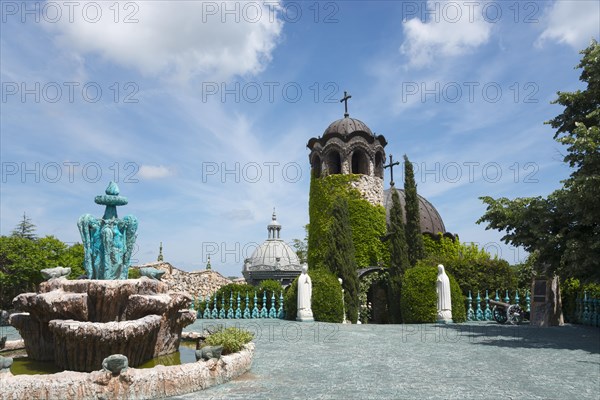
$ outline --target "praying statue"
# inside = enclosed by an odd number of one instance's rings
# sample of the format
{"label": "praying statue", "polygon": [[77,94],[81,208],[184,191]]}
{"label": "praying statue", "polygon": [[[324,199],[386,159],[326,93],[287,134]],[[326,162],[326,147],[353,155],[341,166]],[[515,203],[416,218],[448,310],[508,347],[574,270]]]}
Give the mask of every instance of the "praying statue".
{"label": "praying statue", "polygon": [[442,264],[438,264],[438,272],[436,285],[437,297],[437,323],[452,323],[452,314],[450,282]]}
{"label": "praying statue", "polygon": [[303,322],[314,322],[313,314],[311,308],[312,286],[311,278],[307,273],[308,265],[303,263],[302,268],[302,272],[298,279],[298,287],[297,310],[297,316],[296,320]]}

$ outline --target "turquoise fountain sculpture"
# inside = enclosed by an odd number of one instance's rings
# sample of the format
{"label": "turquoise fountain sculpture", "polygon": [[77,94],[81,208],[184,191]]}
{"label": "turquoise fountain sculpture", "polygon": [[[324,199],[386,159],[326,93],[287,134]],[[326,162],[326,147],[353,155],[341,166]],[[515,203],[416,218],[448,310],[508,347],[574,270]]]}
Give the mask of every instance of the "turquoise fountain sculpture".
{"label": "turquoise fountain sculpture", "polygon": [[126,197],[119,196],[119,189],[116,183],[111,181],[106,190],[105,195],[95,196],[95,203],[106,206],[104,215],[100,220],[89,214],[83,214],[78,221],[78,226],[84,246],[84,266],[88,279],[106,280],[127,279],[130,261],[137,234],[138,220],[132,215],[128,215],[119,220],[117,213],[117,206],[127,205],[128,201]]}

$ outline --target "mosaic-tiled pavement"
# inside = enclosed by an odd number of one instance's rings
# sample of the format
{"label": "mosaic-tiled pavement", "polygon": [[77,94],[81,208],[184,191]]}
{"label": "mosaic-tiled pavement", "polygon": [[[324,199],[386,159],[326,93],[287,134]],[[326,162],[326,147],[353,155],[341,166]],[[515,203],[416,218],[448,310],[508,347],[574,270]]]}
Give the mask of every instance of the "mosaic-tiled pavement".
{"label": "mosaic-tiled pavement", "polygon": [[[256,351],[251,371],[234,381],[196,393],[176,397],[171,400],[211,399],[361,399],[600,399],[600,329],[574,325],[543,329],[522,325],[518,326],[502,325],[491,322],[450,325],[349,325],[318,323],[303,323],[265,319],[267,320],[213,321],[199,320],[184,330],[200,331],[215,324],[244,327],[256,333]],[[12,328],[1,327],[4,335],[16,336]]]}
{"label": "mosaic-tiled pavement", "polygon": [[[522,325],[518,326],[502,325],[492,322],[447,325],[349,325],[318,323],[311,324],[276,320],[254,320],[250,321],[227,321],[228,326],[237,324],[256,333],[256,353],[251,371],[237,380],[197,393],[176,397],[182,399],[426,399],[600,399],[600,329],[573,325],[543,329]],[[185,330],[199,330],[218,321],[199,321]]]}

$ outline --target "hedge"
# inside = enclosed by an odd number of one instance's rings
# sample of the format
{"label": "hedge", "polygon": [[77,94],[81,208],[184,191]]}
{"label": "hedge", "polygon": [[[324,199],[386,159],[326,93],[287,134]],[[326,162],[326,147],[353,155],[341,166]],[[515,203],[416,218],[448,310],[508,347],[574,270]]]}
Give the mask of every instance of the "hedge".
{"label": "hedge", "polygon": [[[312,282],[312,311],[315,320],[323,322],[343,322],[343,314],[342,288],[336,276],[325,270],[313,270],[308,272]],[[297,286],[298,278],[296,278],[284,294],[284,303],[286,320],[295,320],[297,315]]]}

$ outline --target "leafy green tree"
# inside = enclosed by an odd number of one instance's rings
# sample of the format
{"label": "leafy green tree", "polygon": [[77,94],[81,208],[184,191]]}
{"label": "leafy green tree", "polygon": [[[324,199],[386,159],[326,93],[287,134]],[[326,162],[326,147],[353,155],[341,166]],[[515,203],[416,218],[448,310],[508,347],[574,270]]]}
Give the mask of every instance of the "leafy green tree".
{"label": "leafy green tree", "polygon": [[33,240],[37,239],[37,235],[35,234],[36,226],[32,223],[30,218],[26,216],[26,213],[24,213],[23,218],[15,228],[10,235],[13,236]]}
{"label": "leafy green tree", "polygon": [[326,253],[324,263],[331,272],[343,280],[342,286],[344,289],[345,309],[347,319],[353,323],[356,323],[358,316],[358,301],[359,287],[354,247],[348,213],[348,202],[344,197],[335,202],[332,212],[332,225],[329,231],[327,252]]}
{"label": "leafy green tree", "polygon": [[408,246],[408,258],[411,266],[415,266],[416,262],[424,257],[423,236],[421,231],[420,222],[419,202],[417,192],[417,186],[414,177],[414,173],[413,166],[406,155],[404,155],[405,180],[404,183],[406,220],[405,230],[406,232],[406,242]]}
{"label": "leafy green tree", "polygon": [[393,323],[402,323],[400,304],[401,284],[403,273],[410,266],[408,255],[408,247],[406,242],[405,231],[403,220],[402,206],[397,192],[392,186],[392,207],[390,211],[389,237],[390,253],[390,275],[388,285],[388,300],[390,321]]}
{"label": "leafy green tree", "polygon": [[487,223],[486,229],[495,229],[506,232],[502,240],[515,246],[522,246],[528,251],[537,253],[536,269],[543,275],[560,274],[563,278],[572,277],[588,281],[600,281],[600,269],[597,264],[600,257],[600,207],[596,207],[600,196],[600,46],[594,39],[589,47],[582,51],[583,57],[577,68],[583,69],[579,79],[587,85],[585,89],[572,92],[558,92],[557,103],[565,107],[562,113],[547,123],[557,130],[554,138],[568,148],[564,160],[573,170],[569,178],[563,182],[563,187],[544,197],[517,198],[513,200],[505,198],[494,199],[488,196],[481,198],[487,206],[486,212],[477,223]]}
{"label": "leafy green tree", "polygon": [[0,236],[0,307],[5,308],[10,308],[13,298],[20,293],[36,290],[36,286],[43,280],[40,270],[47,268],[53,268],[57,266],[71,267],[72,272],[70,277],[77,277],[83,273],[83,247],[80,243],[69,246],[52,236],[48,236],[35,240],[17,236]]}

